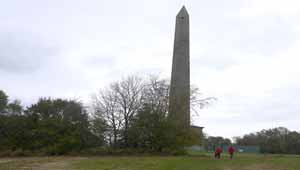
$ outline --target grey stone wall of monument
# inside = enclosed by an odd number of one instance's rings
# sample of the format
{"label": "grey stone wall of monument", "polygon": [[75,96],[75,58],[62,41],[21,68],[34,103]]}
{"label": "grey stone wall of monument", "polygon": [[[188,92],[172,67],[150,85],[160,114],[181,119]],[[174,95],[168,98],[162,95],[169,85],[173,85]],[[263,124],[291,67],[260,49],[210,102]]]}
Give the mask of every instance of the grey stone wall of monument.
{"label": "grey stone wall of monument", "polygon": [[171,81],[169,99],[169,117],[177,123],[181,127],[190,127],[190,70],[189,33],[189,15],[184,5],[179,12],[176,17],[175,36],[173,54]]}

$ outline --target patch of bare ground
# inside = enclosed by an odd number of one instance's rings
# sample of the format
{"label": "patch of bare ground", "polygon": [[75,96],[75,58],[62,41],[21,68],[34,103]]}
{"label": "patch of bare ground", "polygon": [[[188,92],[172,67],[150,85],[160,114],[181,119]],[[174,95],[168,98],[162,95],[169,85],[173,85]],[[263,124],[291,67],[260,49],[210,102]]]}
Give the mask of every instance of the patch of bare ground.
{"label": "patch of bare ground", "polygon": [[282,169],[278,169],[273,166],[266,164],[254,164],[252,165],[251,165],[241,169],[242,170],[280,170]]}
{"label": "patch of bare ground", "polygon": [[6,163],[12,161],[9,159],[0,159],[0,165],[2,163]]}
{"label": "patch of bare ground", "polygon": [[71,165],[73,161],[76,161],[81,159],[85,159],[86,158],[78,157],[32,157],[28,158],[20,158],[4,159],[0,159],[0,169],[3,170],[71,170]]}
{"label": "patch of bare ground", "polygon": [[69,162],[67,161],[60,161],[56,162],[49,162],[38,165],[33,166],[32,169],[33,170],[68,170],[69,168]]}
{"label": "patch of bare ground", "polygon": [[71,170],[71,164],[73,161],[77,161],[81,159],[85,159],[86,158],[78,157],[71,157],[73,158],[67,157],[64,157],[60,158],[50,159],[49,161],[41,163],[36,163],[32,166],[32,170]]}
{"label": "patch of bare ground", "polygon": [[245,167],[226,167],[222,170],[286,170],[284,169],[279,169],[271,165],[265,164],[252,164],[254,165],[250,165]]}

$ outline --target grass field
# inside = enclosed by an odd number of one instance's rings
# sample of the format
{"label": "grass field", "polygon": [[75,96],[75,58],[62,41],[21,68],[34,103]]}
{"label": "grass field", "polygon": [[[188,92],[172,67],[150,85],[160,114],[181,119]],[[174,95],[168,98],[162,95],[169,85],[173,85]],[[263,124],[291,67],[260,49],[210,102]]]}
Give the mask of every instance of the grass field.
{"label": "grass field", "polygon": [[223,156],[222,159],[218,160],[213,159],[211,155],[205,154],[207,155],[180,156],[176,157],[170,156],[144,156],[136,157],[138,156],[106,157],[41,157],[19,158],[0,158],[0,170],[76,170],[300,170],[300,156],[293,155],[263,155],[239,154],[232,160],[228,159],[228,155]]}

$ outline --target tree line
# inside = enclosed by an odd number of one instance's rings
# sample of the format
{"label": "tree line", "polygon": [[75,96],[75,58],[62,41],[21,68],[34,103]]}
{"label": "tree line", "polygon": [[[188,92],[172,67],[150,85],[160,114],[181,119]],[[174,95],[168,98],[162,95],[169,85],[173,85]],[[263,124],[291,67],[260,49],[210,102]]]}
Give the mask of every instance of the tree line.
{"label": "tree line", "polygon": [[88,114],[81,103],[75,100],[40,98],[37,103],[33,104],[25,109],[21,106],[19,102],[8,103],[8,96],[2,91],[0,91],[1,96],[0,101],[1,101],[0,128],[0,151],[9,153],[14,152],[19,152],[23,154],[23,152],[42,153],[49,155],[66,153],[70,151],[78,151],[84,148],[88,147],[101,145],[104,142],[102,138],[93,134],[90,128],[90,124],[88,118]]}
{"label": "tree line", "polygon": [[258,132],[247,134],[242,137],[236,137],[235,140],[238,145],[249,146],[259,146],[260,148],[260,152],[264,153],[289,154],[300,154],[300,133],[296,131],[291,131],[288,129],[284,127],[276,127],[278,128],[265,129]]}
{"label": "tree line", "polygon": [[[92,96],[92,102],[89,107],[85,106],[79,101],[71,99],[66,99],[45,97],[41,98],[35,103],[25,108],[21,104],[21,102],[17,100],[10,102],[9,98],[5,92],[0,90],[0,152],[14,152],[18,151],[22,152],[27,151],[32,153],[55,154],[63,154],[73,152],[79,152],[88,148],[115,149],[132,149],[143,152],[167,152],[182,151],[183,147],[192,144],[201,142],[201,136],[190,130],[178,129],[168,117],[168,104],[169,84],[167,80],[161,79],[157,76],[151,76],[144,78],[133,75],[112,83],[108,86]],[[197,88],[191,89],[191,102],[193,106],[201,108],[209,103],[214,98],[201,98]]]}
{"label": "tree line", "polygon": [[264,129],[260,131],[247,134],[241,137],[234,137],[232,142],[230,139],[219,136],[212,136],[204,135],[203,141],[202,141],[204,149],[207,151],[214,151],[216,147],[226,148],[231,145],[233,145],[238,148],[241,147],[247,147],[251,148],[256,147],[261,153],[278,154],[300,154],[300,133],[296,131],[291,131],[284,127],[275,127],[277,128]]}
{"label": "tree line", "polygon": [[203,141],[203,146],[206,151],[210,151],[214,152],[217,147],[221,147],[222,148],[230,146],[232,144],[233,144],[231,140],[230,139],[219,136],[211,136],[205,135]]}

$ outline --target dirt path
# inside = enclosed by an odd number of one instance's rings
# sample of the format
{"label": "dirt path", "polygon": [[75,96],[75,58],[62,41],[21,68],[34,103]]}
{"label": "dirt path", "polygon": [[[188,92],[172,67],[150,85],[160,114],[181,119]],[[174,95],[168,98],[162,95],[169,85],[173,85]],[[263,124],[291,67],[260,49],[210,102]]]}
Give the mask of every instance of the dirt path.
{"label": "dirt path", "polygon": [[16,170],[14,169],[23,170],[72,170],[72,166],[71,168],[72,163],[83,159],[87,159],[88,158],[78,157],[38,157],[34,158],[33,157],[29,158],[16,158],[0,159],[0,169],[3,170]]}
{"label": "dirt path", "polygon": [[278,170],[278,168],[276,168],[273,166],[265,164],[255,164],[250,166],[249,166],[243,169],[244,170]]}
{"label": "dirt path", "polygon": [[53,162],[41,164],[37,166],[33,166],[32,169],[33,170],[69,170],[70,168],[70,162],[65,160],[66,161]]}
{"label": "dirt path", "polygon": [[77,158],[66,158],[51,160],[48,162],[38,164],[38,163],[32,167],[32,170],[71,170],[71,166],[72,162],[79,161],[77,160],[87,159],[85,158],[79,157]]}
{"label": "dirt path", "polygon": [[9,159],[0,159],[0,165],[2,163],[6,163],[12,161]]}
{"label": "dirt path", "polygon": [[254,164],[252,165],[251,165],[243,167],[226,167],[222,170],[235,170],[239,169],[240,170],[282,170],[280,169],[279,169],[273,166],[266,164]]}

